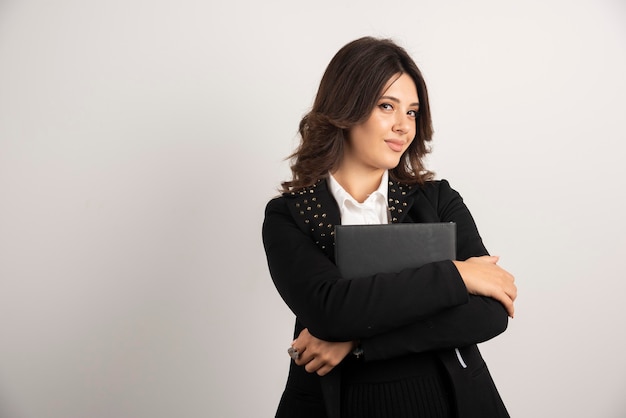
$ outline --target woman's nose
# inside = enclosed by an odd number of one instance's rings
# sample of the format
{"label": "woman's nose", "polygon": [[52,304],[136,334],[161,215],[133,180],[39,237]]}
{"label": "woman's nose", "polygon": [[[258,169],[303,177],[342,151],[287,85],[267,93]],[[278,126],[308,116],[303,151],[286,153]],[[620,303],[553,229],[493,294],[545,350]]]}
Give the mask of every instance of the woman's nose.
{"label": "woman's nose", "polygon": [[394,123],[393,130],[395,132],[403,133],[407,133],[410,128],[408,117],[405,115],[397,115]]}

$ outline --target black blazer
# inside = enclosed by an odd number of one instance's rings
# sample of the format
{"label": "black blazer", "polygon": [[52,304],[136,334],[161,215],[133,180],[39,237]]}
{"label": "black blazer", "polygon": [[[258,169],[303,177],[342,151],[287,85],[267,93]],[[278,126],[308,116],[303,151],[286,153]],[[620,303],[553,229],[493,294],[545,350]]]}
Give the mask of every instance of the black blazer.
{"label": "black blazer", "polygon": [[[306,327],[318,338],[330,341],[361,340],[365,361],[382,361],[410,354],[431,351],[437,353],[452,381],[458,417],[508,417],[507,413],[476,344],[497,336],[507,328],[508,316],[503,306],[491,298],[469,295],[457,270],[451,260],[428,264],[418,269],[408,269],[396,274],[381,274],[349,281],[341,277],[334,263],[334,226],[341,223],[339,209],[327,186],[326,180],[320,180],[316,185],[300,191],[287,193],[270,201],[266,208],[263,230],[263,240],[272,278],[281,296],[296,316],[295,337]],[[429,182],[422,186],[411,186],[389,182],[388,196],[392,222],[455,222],[457,226],[457,256],[459,260],[488,254],[477,231],[474,221],[461,196],[444,180]],[[300,416],[324,416],[320,406],[325,404],[329,418],[338,416],[338,377],[341,367],[322,378],[306,371],[292,362],[286,389],[281,404],[291,402],[300,409]],[[305,415],[304,409],[319,411]]]}

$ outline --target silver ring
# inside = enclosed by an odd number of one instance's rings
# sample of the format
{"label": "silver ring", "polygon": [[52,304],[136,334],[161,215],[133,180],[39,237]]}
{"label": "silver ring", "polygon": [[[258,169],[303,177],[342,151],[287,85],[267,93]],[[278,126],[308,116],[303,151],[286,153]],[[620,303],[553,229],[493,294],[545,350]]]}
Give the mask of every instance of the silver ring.
{"label": "silver ring", "polygon": [[300,357],[300,353],[293,347],[289,347],[287,351],[290,357],[294,360],[298,360]]}

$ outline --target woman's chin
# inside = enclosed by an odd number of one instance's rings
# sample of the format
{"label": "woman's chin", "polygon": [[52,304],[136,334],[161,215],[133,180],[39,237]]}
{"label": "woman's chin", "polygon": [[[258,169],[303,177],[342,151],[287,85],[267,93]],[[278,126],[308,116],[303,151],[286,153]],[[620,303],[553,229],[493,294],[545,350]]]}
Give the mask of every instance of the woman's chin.
{"label": "woman's chin", "polygon": [[386,170],[391,170],[397,167],[400,163],[401,159],[400,158],[396,158],[394,159],[390,159],[390,160],[386,162],[385,167]]}

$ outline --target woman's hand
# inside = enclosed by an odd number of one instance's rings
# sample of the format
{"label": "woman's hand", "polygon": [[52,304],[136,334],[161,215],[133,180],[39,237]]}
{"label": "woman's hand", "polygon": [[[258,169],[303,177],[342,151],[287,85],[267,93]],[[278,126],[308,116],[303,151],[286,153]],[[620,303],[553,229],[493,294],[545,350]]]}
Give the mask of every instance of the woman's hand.
{"label": "woman's hand", "polygon": [[514,277],[509,273],[497,265],[500,257],[494,256],[483,256],[481,257],[472,257],[465,261],[453,261],[459,272],[467,288],[469,293],[493,298],[502,303],[510,317],[513,318],[514,314],[514,304],[517,294],[517,289],[514,283]]}
{"label": "woman's hand", "polygon": [[320,376],[324,376],[328,373],[344,359],[356,346],[356,342],[351,341],[345,342],[330,342],[319,339],[314,336],[305,328],[299,335],[297,339],[293,341],[292,346],[298,352],[298,357],[294,362],[300,366],[305,366],[306,371],[310,373],[316,373]]}

